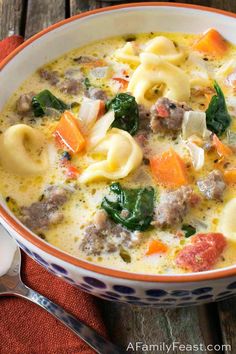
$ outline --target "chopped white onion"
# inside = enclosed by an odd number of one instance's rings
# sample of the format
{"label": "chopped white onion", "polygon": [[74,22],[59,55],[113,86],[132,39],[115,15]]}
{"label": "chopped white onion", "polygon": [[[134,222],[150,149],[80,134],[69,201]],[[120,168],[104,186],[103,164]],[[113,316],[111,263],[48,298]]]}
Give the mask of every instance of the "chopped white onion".
{"label": "chopped white onion", "polygon": [[204,149],[203,149],[195,144],[189,141],[186,142],[186,147],[188,148],[192,161],[193,166],[195,170],[200,170],[204,165],[205,158],[204,153]]}
{"label": "chopped white onion", "polygon": [[102,117],[97,121],[91,130],[88,137],[87,146],[87,150],[90,150],[94,148],[105,136],[108,130],[113,122],[115,118],[114,111],[109,111]]}
{"label": "chopped white onion", "polygon": [[199,137],[205,138],[209,137],[212,133],[207,129],[206,122],[206,115],[204,112],[196,111],[188,111],[184,113],[184,116],[182,126],[182,135],[183,139],[186,139],[191,136],[194,135],[201,136]]}
{"label": "chopped white onion", "polygon": [[84,97],[79,111],[79,117],[81,124],[81,128],[84,134],[87,134],[91,128],[92,128],[95,123],[96,119],[97,119],[100,107],[100,100],[94,100]]}
{"label": "chopped white onion", "polygon": [[216,72],[215,77],[217,80],[221,80],[224,79],[236,69],[236,62],[235,58],[231,58],[231,59],[225,62]]}
{"label": "chopped white onion", "polygon": [[90,75],[91,75],[96,78],[107,78],[108,74],[109,68],[108,66],[104,66],[102,67],[98,67],[94,68],[90,71]]}
{"label": "chopped white onion", "polygon": [[202,59],[200,55],[194,52],[190,53],[188,58],[185,64],[187,68],[188,74],[189,72],[191,86],[195,88],[195,87],[199,85],[202,86],[206,86],[210,84],[209,80],[212,75],[212,74],[209,67],[206,62]]}
{"label": "chopped white onion", "polygon": [[206,63],[199,54],[198,54],[194,52],[190,53],[188,58],[186,62],[186,65],[188,65],[192,67],[194,67],[195,70],[200,71],[201,71],[202,75],[203,75],[204,72],[204,75],[208,77],[208,67]]}

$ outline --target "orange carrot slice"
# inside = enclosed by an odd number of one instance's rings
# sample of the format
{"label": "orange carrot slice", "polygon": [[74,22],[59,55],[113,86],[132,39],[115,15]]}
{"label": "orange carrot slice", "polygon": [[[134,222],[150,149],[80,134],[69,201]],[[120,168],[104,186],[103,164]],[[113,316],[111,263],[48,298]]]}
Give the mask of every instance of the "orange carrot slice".
{"label": "orange carrot slice", "polygon": [[151,240],[148,246],[148,248],[146,252],[146,255],[151,255],[159,253],[163,253],[167,252],[168,248],[168,246],[160,241],[156,240]]}
{"label": "orange carrot slice", "polygon": [[72,165],[68,165],[68,167],[66,173],[67,177],[70,179],[76,179],[78,177],[79,171],[76,166]]}
{"label": "orange carrot slice", "polygon": [[74,153],[77,153],[83,150],[85,147],[86,142],[80,130],[79,125],[76,119],[72,113],[68,111],[65,111],[61,117],[61,118],[58,124],[54,133],[55,136],[60,139],[60,140],[68,149]]}
{"label": "orange carrot slice", "polygon": [[232,151],[228,146],[222,143],[219,139],[215,133],[213,136],[213,144],[216,149],[217,152],[219,156],[223,157],[227,157],[231,155],[232,155],[233,152]]}
{"label": "orange carrot slice", "polygon": [[102,100],[100,100],[100,104],[99,108],[98,117],[99,118],[105,114],[106,112],[105,102]]}
{"label": "orange carrot slice", "polygon": [[236,182],[236,168],[234,169],[225,171],[224,174],[224,179],[226,183],[231,184],[235,184]]}
{"label": "orange carrot slice", "polygon": [[193,47],[194,49],[209,55],[217,56],[221,56],[225,54],[229,48],[229,44],[218,31],[214,29],[210,29],[205,33],[202,36],[198,41],[194,43]]}
{"label": "orange carrot slice", "polygon": [[112,79],[118,82],[119,82],[121,90],[125,90],[127,87],[129,82],[128,81],[128,80],[122,78],[116,77],[115,77]]}
{"label": "orange carrot slice", "polygon": [[152,173],[156,181],[166,187],[174,188],[179,187],[188,183],[187,173],[187,169],[184,162],[178,154],[172,149],[170,149],[162,154],[161,156],[155,156],[150,159],[150,165]]}

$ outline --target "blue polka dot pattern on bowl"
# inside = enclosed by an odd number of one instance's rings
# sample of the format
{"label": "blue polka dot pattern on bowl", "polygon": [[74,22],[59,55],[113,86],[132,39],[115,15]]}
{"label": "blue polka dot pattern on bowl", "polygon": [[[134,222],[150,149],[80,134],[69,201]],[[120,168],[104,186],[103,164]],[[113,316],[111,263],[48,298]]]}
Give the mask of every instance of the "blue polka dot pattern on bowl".
{"label": "blue polka dot pattern on bowl", "polygon": [[213,289],[210,287],[206,287],[202,288],[199,288],[192,291],[192,294],[197,295],[199,295],[207,293],[212,291]]}
{"label": "blue polka dot pattern on bowl", "polygon": [[72,284],[75,284],[75,281],[71,278],[67,276],[62,277],[67,281]]}
{"label": "blue polka dot pattern on bowl", "polygon": [[61,266],[56,264],[51,264],[52,268],[56,271],[58,271],[58,272],[63,274],[67,274],[67,270]]}
{"label": "blue polka dot pattern on bowl", "polygon": [[95,278],[91,277],[84,277],[84,279],[83,277],[84,281],[93,287],[98,288],[106,288],[106,284],[99,280]]}
{"label": "blue polka dot pattern on bowl", "polygon": [[227,289],[236,289],[236,282],[234,282],[230,284],[227,286]]}
{"label": "blue polka dot pattern on bowl", "polygon": [[213,295],[212,294],[208,294],[206,295],[202,295],[198,297],[197,296],[197,300],[209,299],[213,297]]}
{"label": "blue polka dot pattern on bowl", "polygon": [[20,242],[18,240],[17,242],[21,249],[29,255],[32,256],[32,254],[30,250],[24,245]]}
{"label": "blue polka dot pattern on bowl", "polygon": [[41,256],[36,253],[33,252],[32,254],[35,260],[39,262],[41,264],[47,266],[49,266],[49,263],[44,260]]}
{"label": "blue polka dot pattern on bowl", "polygon": [[148,296],[159,297],[160,297],[164,296],[168,294],[165,290],[157,289],[149,289],[151,290],[147,290],[146,293]]}
{"label": "blue polka dot pattern on bowl", "polygon": [[116,291],[123,294],[130,294],[135,293],[135,290],[133,288],[125,286],[118,285],[114,285],[113,288]]}

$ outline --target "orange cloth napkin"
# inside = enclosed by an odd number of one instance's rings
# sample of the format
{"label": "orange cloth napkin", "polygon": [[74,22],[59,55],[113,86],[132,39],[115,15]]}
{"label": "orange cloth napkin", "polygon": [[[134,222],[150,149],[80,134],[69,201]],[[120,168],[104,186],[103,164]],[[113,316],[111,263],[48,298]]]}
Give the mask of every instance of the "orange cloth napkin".
{"label": "orange cloth napkin", "polygon": [[[43,309],[36,305],[26,300],[13,297],[0,297],[0,354],[91,354],[95,352],[61,323]],[[61,306],[67,311],[93,328],[99,333],[106,336],[106,331],[99,312],[95,302],[95,298],[87,294],[68,284],[57,277],[52,275],[45,269],[24,254],[22,254],[22,278],[26,285],[27,285]],[[24,41],[21,36],[12,36],[0,42],[0,60]]]}

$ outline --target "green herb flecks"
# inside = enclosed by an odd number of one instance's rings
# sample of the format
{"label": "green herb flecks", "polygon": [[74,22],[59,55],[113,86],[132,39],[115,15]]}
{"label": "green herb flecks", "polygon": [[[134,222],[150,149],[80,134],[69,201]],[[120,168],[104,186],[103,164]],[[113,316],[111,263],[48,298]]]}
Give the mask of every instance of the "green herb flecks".
{"label": "green herb flecks", "polygon": [[189,224],[183,224],[182,227],[182,231],[184,231],[185,237],[188,238],[195,234],[196,232],[196,228]]}

